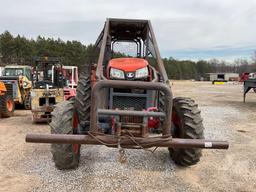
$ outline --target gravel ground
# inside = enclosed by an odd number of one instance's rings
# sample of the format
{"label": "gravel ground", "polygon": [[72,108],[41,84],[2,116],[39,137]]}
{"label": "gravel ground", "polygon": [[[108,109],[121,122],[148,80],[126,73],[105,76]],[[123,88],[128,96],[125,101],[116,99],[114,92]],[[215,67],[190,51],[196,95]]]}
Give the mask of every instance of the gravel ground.
{"label": "gravel ground", "polygon": [[153,154],[149,151],[137,150],[125,150],[128,159],[127,163],[122,164],[118,162],[118,150],[101,146],[83,146],[81,152],[81,160],[80,165],[76,170],[64,171],[60,171],[55,168],[52,159],[50,151],[50,145],[46,144],[29,144],[24,142],[25,134],[29,132],[38,133],[49,133],[49,129],[47,125],[41,124],[31,124],[30,111],[17,110],[14,117],[7,119],[0,119],[0,191],[33,191],[37,192],[46,191],[73,191],[77,192],[82,191],[255,191],[256,185],[256,144],[255,140],[256,132],[255,130],[256,124],[255,118],[256,100],[255,94],[249,93],[246,105],[242,103],[241,85],[221,85],[215,86],[208,83],[181,81],[174,81],[173,86],[175,96],[189,96],[196,100],[200,107],[204,119],[205,133],[205,138],[210,139],[228,140],[231,148],[227,151],[219,150],[204,150],[202,160],[196,165],[188,168],[184,168],[177,166],[171,161],[167,149],[162,148],[157,149]]}

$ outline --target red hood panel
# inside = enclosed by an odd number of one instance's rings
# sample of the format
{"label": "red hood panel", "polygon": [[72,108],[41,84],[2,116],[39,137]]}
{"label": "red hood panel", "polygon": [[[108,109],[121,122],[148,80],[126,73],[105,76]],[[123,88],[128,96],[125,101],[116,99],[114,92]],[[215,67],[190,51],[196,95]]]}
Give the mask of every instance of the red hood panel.
{"label": "red hood panel", "polygon": [[108,68],[110,68],[110,67],[122,70],[126,72],[130,72],[135,71],[138,69],[148,66],[148,62],[144,59],[138,58],[117,58],[115,59],[111,59],[109,62]]}

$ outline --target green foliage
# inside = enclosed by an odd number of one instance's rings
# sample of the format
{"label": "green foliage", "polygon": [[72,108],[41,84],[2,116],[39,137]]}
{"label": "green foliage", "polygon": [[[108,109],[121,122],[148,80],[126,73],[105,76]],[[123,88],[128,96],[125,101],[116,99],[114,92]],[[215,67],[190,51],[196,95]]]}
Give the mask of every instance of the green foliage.
{"label": "green foliage", "polygon": [[[82,70],[82,66],[86,63],[97,63],[99,52],[99,48],[97,48],[92,45],[87,46],[78,41],[64,41],[60,39],[46,38],[39,36],[35,39],[28,39],[20,35],[13,37],[7,30],[2,34],[0,34],[0,65],[6,65],[14,63],[32,65],[32,57],[39,56],[59,57],[64,65],[78,65]],[[239,73],[256,71],[256,51],[252,58],[253,63],[249,64],[247,60],[237,60],[232,64],[228,64],[223,61],[220,61],[215,59],[208,61],[201,60],[197,62],[188,60],[178,60],[171,58],[164,58],[163,60],[168,75],[170,79],[198,79],[207,77],[207,73],[218,72],[234,72]],[[115,58],[127,56],[116,51],[112,56]],[[152,58],[148,58],[149,62],[156,68],[156,60]]]}
{"label": "green foliage", "polygon": [[208,76],[207,73],[223,73],[228,72],[233,73],[237,73],[241,74],[245,72],[251,72],[256,71],[256,60],[255,58],[255,63],[251,63],[251,64],[246,60],[240,59],[235,61],[231,64],[224,61],[220,61],[216,59],[208,60],[210,61],[201,60],[197,61],[183,60],[176,60],[172,58],[166,59],[167,58],[163,59],[168,76],[171,79],[194,79],[199,80],[202,78],[207,79]]}
{"label": "green foliage", "polygon": [[197,63],[189,60],[185,60],[179,61],[172,58],[168,58],[170,59],[165,59],[163,60],[165,65],[166,70],[169,78],[172,79],[196,79],[198,76],[199,71],[198,71],[197,67]]}
{"label": "green foliage", "polygon": [[18,64],[22,64],[31,65],[32,63],[32,58],[36,56],[40,56],[59,57],[64,65],[76,65],[80,67],[86,62],[92,61],[91,56],[94,52],[95,53],[94,49],[92,45],[85,46],[81,42],[77,41],[69,41],[65,42],[60,39],[46,38],[38,36],[36,40],[32,39],[28,39],[19,35],[14,37],[7,31],[0,35],[0,48],[1,62],[6,65],[14,63]]}
{"label": "green foliage", "polygon": [[5,63],[11,62],[12,58],[13,54],[14,56],[15,50],[15,44],[13,36],[7,31],[5,32],[4,33],[0,35],[0,50],[2,62]]}

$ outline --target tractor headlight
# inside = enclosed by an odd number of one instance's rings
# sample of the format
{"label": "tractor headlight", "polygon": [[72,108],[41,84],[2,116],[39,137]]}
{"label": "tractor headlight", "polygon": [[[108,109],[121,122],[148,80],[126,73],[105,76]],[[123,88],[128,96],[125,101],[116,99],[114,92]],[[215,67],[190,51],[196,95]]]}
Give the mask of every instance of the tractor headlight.
{"label": "tractor headlight", "polygon": [[110,71],[110,78],[119,79],[125,79],[124,72],[121,70],[113,68],[111,68]]}
{"label": "tractor headlight", "polygon": [[148,68],[149,67],[145,67],[137,70],[136,69],[135,78],[144,78],[148,76],[149,75]]}
{"label": "tractor headlight", "polygon": [[26,81],[23,81],[23,87],[25,87],[26,88],[28,84]]}

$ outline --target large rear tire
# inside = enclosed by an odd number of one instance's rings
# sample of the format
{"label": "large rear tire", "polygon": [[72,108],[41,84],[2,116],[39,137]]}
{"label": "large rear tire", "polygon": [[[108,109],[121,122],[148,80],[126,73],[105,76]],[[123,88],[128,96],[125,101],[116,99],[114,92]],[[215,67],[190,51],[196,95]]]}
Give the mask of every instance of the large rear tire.
{"label": "large rear tire", "polygon": [[[202,119],[200,113],[200,111],[197,104],[195,104],[194,100],[193,100],[189,98],[179,97],[173,99],[172,123],[172,131],[173,137],[177,138],[198,139],[203,139],[204,137],[204,133],[203,135],[204,128],[202,123]],[[180,165],[184,166],[188,166],[193,165],[200,161],[201,153],[201,149],[190,148],[188,149],[177,149],[169,148],[170,155],[174,162]]]}
{"label": "large rear tire", "polygon": [[78,116],[78,120],[81,128],[83,130],[80,130],[81,132],[86,134],[89,130],[90,122],[90,117],[91,99],[91,89],[90,76],[87,74],[82,74],[80,77],[76,91],[75,104],[75,108],[77,112]]}
{"label": "large rear tire", "polygon": [[[68,101],[64,101],[56,105],[56,107],[52,113],[52,122],[50,123],[51,129],[51,133],[54,134],[77,134],[77,124],[78,126],[77,116],[75,112],[74,111],[74,103],[73,99]],[[59,169],[72,169],[78,167],[80,156],[80,145],[78,144],[52,144],[51,146],[51,150],[55,164],[55,166]]]}
{"label": "large rear tire", "polygon": [[1,105],[0,113],[1,113],[0,115],[3,117],[8,117],[12,116],[14,112],[15,106],[12,96],[6,94],[1,96],[0,97],[0,104],[1,102],[0,107]]}

